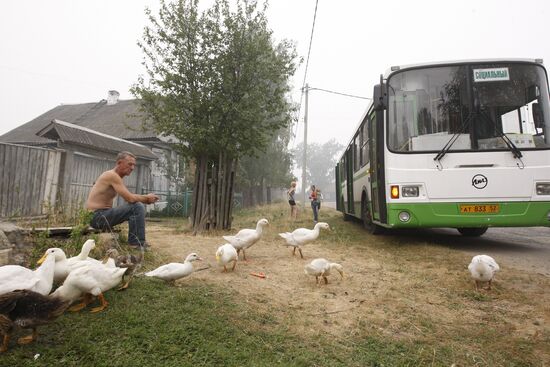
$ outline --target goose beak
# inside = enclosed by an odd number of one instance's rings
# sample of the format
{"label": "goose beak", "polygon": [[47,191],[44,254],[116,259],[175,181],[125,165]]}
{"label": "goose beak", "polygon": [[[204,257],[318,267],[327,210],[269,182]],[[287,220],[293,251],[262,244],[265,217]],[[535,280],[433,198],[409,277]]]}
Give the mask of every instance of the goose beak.
{"label": "goose beak", "polygon": [[47,255],[47,251],[37,262],[38,265],[40,265],[46,260],[48,253]]}

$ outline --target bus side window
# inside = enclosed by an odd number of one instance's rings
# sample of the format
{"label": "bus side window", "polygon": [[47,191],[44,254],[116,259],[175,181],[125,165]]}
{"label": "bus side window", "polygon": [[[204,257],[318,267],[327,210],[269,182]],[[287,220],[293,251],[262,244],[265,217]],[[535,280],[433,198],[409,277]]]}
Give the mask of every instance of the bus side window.
{"label": "bus side window", "polygon": [[359,134],[357,134],[354,139],[353,144],[353,164],[354,172],[358,171],[361,166],[360,161],[360,154],[359,150],[360,146],[360,138]]}
{"label": "bus side window", "polygon": [[361,167],[365,166],[369,161],[369,154],[368,150],[369,148],[368,143],[369,145],[368,130],[368,123],[366,120],[361,127],[360,151],[361,163]]}

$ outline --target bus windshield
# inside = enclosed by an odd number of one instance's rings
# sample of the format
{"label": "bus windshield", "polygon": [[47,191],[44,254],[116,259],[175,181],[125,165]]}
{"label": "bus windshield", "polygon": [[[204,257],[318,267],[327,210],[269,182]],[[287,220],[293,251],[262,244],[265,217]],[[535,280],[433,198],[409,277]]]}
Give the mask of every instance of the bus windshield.
{"label": "bus windshield", "polygon": [[540,65],[525,63],[499,63],[491,63],[443,66],[406,70],[390,75],[388,82],[388,147],[393,152],[438,152],[445,148],[450,151],[485,151],[510,149],[509,141],[520,150],[543,149],[550,149],[550,115],[548,86],[545,71]]}

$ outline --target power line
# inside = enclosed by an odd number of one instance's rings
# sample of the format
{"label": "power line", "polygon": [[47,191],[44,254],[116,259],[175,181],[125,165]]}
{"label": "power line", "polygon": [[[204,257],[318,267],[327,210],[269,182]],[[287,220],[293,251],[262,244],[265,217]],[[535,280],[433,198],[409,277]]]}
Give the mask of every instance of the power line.
{"label": "power line", "polygon": [[361,99],[372,100],[372,98],[354,95],[340,92],[330,90],[319,88],[309,88],[309,90],[316,90],[323,91],[329,93],[345,96],[350,97],[357,98]]}
{"label": "power line", "polygon": [[298,127],[299,123],[299,119],[302,105],[303,96],[303,92],[305,85],[309,63],[310,57],[310,53],[311,51],[313,38],[316,19],[316,15],[318,6],[318,0],[316,0],[316,4],[315,7],[313,20],[308,51],[305,68],[303,81],[301,89],[300,101],[299,105],[298,114],[298,122],[297,120],[294,136],[294,138],[297,134]]}

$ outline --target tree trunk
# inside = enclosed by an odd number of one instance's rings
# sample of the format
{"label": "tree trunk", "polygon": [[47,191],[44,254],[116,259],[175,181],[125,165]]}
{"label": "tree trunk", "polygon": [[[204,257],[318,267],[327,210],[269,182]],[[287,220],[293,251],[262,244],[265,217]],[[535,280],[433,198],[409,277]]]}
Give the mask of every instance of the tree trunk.
{"label": "tree trunk", "polygon": [[236,160],[221,152],[218,156],[216,161],[212,165],[207,156],[202,156],[197,158],[193,200],[192,218],[193,234],[210,229],[230,229],[232,221],[232,209],[233,187],[234,178],[235,174]]}
{"label": "tree trunk", "polygon": [[208,227],[209,207],[208,176],[208,165],[209,160],[207,156],[203,154],[203,156],[198,157],[195,172],[195,179],[193,191],[192,219],[193,235],[204,230]]}
{"label": "tree trunk", "polygon": [[272,187],[268,186],[266,188],[266,198],[267,204],[271,204],[272,202],[271,188]]}

